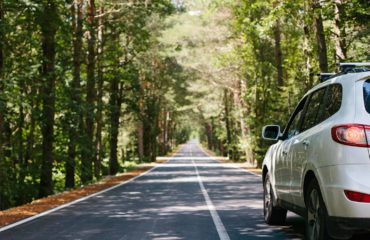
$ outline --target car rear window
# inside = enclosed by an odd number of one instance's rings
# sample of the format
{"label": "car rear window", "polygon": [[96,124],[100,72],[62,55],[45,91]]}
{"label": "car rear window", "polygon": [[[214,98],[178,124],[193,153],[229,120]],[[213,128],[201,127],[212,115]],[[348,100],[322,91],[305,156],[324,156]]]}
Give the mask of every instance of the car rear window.
{"label": "car rear window", "polygon": [[363,93],[365,108],[368,113],[370,113],[370,79],[369,79],[365,81],[363,87]]}

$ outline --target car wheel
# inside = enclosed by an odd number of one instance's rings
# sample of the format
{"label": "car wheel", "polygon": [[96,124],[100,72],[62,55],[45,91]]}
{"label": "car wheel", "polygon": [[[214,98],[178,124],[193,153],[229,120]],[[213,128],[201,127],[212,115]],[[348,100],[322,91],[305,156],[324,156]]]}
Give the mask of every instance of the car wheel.
{"label": "car wheel", "polygon": [[333,239],[328,235],[327,222],[328,216],[327,212],[322,196],[317,180],[315,178],[309,185],[307,189],[306,195],[306,206],[307,210],[306,219],[306,240],[322,240]]}
{"label": "car wheel", "polygon": [[264,218],[266,223],[270,225],[281,225],[285,223],[287,212],[287,210],[273,205],[273,197],[272,186],[270,180],[269,175],[267,174],[264,181]]}

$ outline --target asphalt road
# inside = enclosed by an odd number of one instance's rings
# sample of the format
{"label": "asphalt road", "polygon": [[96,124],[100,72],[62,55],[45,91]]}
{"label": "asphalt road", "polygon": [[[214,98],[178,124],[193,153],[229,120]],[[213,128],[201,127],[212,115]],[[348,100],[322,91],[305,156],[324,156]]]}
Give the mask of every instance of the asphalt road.
{"label": "asphalt road", "polygon": [[303,239],[304,223],[302,218],[289,213],[286,226],[277,227],[268,226],[263,222],[262,207],[262,190],[260,177],[239,169],[222,164],[209,157],[193,142],[185,145],[177,155],[167,163],[158,166],[148,173],[114,189],[100,194],[28,222],[0,232],[0,240],[30,240],[57,239],[80,240],[84,239],[109,240],[119,239],[136,240],[152,239],[159,240],[174,240],[187,239],[191,240],[268,239]]}

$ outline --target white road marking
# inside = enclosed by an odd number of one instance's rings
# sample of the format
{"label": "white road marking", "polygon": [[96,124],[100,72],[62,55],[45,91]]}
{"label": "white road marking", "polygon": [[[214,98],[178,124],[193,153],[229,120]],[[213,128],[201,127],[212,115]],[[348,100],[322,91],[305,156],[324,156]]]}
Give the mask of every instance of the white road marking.
{"label": "white road marking", "polygon": [[[217,231],[220,238],[220,240],[230,240],[230,238],[222,221],[219,216],[215,207],[204,185],[198,170],[197,166],[194,161],[193,159],[191,160],[196,172],[198,181],[200,187],[210,213],[214,223]],[[192,157],[192,152],[190,148],[190,153]]]}
{"label": "white road marking", "polygon": [[[109,188],[96,193],[90,195],[65,204],[49,210],[28,218],[19,221],[0,228],[0,232],[2,232],[15,227],[34,220],[59,210],[70,206],[88,199],[99,195],[112,190],[121,186],[129,183],[135,180],[140,177],[144,176],[158,167],[162,166],[164,165],[157,165],[149,170],[129,180]],[[205,188],[198,170],[197,166],[192,159],[192,163],[195,169],[200,187],[210,212],[217,231],[221,240],[231,240],[217,212],[215,207],[212,202]],[[237,166],[231,166],[234,168],[240,169],[247,172],[255,175],[260,176],[245,169],[241,168]],[[210,159],[215,159],[215,157],[211,156],[207,153],[200,147],[198,148],[207,155],[208,155]],[[195,157],[190,157],[193,159],[198,159]],[[189,153],[192,155],[191,148]],[[187,156],[186,159],[190,159]],[[199,157],[200,160],[203,157]]]}
{"label": "white road marking", "polygon": [[112,190],[121,186],[129,183],[140,177],[141,177],[147,174],[153,170],[160,166],[161,165],[157,165],[149,170],[137,176],[119,184],[109,188],[101,191],[82,198],[76,200],[66,204],[57,207],[41,213],[36,215],[19,221],[1,228],[0,227],[0,232],[2,232],[20,225],[31,221],[49,214],[59,210],[70,206],[96,196]]}

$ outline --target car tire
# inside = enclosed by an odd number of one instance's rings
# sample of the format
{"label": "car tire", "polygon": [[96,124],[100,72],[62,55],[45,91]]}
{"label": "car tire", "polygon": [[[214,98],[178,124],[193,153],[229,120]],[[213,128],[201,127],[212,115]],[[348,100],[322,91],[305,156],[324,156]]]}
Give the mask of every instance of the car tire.
{"label": "car tire", "polygon": [[328,215],[326,207],[322,197],[322,195],[316,178],[309,183],[305,196],[306,207],[307,211],[306,216],[306,225],[305,227],[306,231],[305,236],[306,234],[306,240],[327,240],[332,239],[328,233]]}
{"label": "car tire", "polygon": [[264,206],[264,218],[266,223],[270,225],[283,225],[285,222],[287,214],[287,210],[277,206],[274,206],[274,197],[269,175],[267,174],[264,180],[264,194],[263,198]]}

